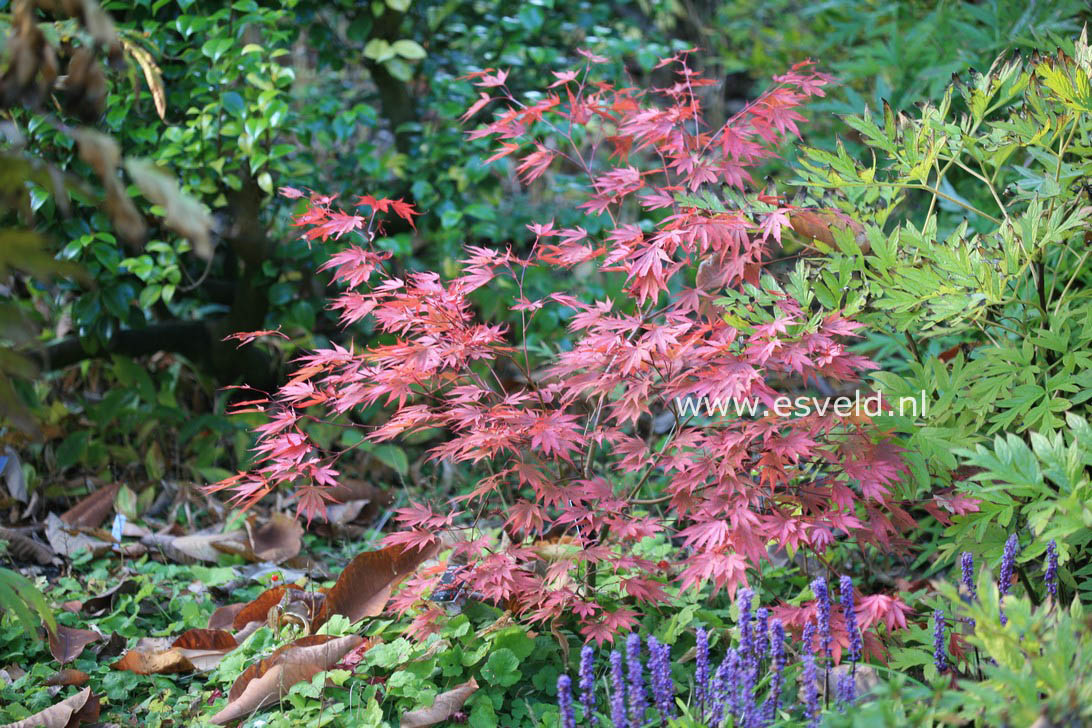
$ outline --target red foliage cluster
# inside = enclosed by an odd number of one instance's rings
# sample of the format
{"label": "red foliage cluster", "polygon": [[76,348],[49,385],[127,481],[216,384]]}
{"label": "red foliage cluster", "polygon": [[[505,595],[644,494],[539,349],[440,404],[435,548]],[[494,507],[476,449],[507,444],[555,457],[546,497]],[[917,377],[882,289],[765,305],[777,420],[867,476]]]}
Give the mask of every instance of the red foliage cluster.
{"label": "red foliage cluster", "polygon": [[[527,106],[506,91],[506,72],[489,70],[472,75],[479,87],[498,91],[508,108],[470,137],[497,139],[495,159],[518,154],[518,173],[528,185],[562,161],[587,172],[591,190],[583,210],[610,218],[605,233],[593,236],[583,228],[556,229],[552,222],[533,225],[534,243],[527,253],[470,247],[459,274],[448,280],[430,271],[395,277],[384,266],[389,255],[369,246],[384,211],[411,221],[416,211],[404,202],[360,197],[355,214],[338,210],[330,196],[311,195],[309,209],[295,220],[310,241],[358,233],[365,241],[335,253],[325,266],[346,289],[332,301],[346,325],[370,315],[387,341],[364,350],[335,346],[303,357],[297,374],[270,400],[253,404],[270,418],[259,430],[259,466],[216,485],[248,505],[282,484],[296,488],[300,512],[309,518],[324,506],[324,489],[335,482],[337,454],[325,453],[308,438],[305,411],[318,406],[331,418],[377,402],[390,409],[389,420],[366,434],[375,443],[431,427],[448,433],[430,457],[468,464],[489,463],[472,492],[449,503],[415,504],[399,512],[401,530],[386,537],[386,544],[430,548],[445,529],[461,531],[452,560],[469,565],[456,578],[467,591],[504,603],[536,622],[575,614],[585,637],[600,642],[635,624],[634,604],[664,602],[666,583],[735,591],[766,556],[769,543],[822,553],[839,533],[884,548],[898,548],[900,533],[914,522],[891,496],[903,468],[896,448],[861,419],[846,421],[829,412],[798,418],[738,417],[699,426],[678,417],[661,447],[637,435],[638,421],[684,397],[756,399],[770,406],[778,395],[771,381],[850,381],[874,365],[845,346],[860,326],[836,312],[815,315],[783,295],[747,328],[727,322],[717,301],[725,289],[758,283],[771,239],[778,242],[792,207],[778,198],[748,191],[752,170],[797,131],[798,107],[808,96],[821,96],[828,79],[803,62],[719,128],[706,128],[697,89],[710,83],[688,67],[685,53],[660,63],[677,71],[677,83],[648,93],[587,80],[600,58],[588,53],[585,69],[558,73],[547,95]],[[574,345],[541,366],[504,326],[477,320],[470,294],[500,277],[510,277],[519,295],[510,304],[526,328],[545,307],[565,308]],[[531,301],[524,293],[525,271],[537,265],[563,271],[579,264],[625,275],[627,299],[586,302],[561,291]],[[678,546],[673,562],[656,562],[634,555],[634,543],[662,532]],[[406,610],[439,582],[440,572],[411,580],[395,601]],[[491,537],[474,514],[499,505],[507,517],[501,539]],[[502,358],[523,368],[523,386],[502,385],[497,374]],[[724,203],[723,213],[699,209],[685,196],[708,193]],[[899,624],[902,604],[884,597],[889,608],[868,623]],[[637,206],[660,221],[650,232],[628,220]],[[650,483],[662,484],[659,498],[634,501]],[[484,90],[466,119],[496,100]]]}

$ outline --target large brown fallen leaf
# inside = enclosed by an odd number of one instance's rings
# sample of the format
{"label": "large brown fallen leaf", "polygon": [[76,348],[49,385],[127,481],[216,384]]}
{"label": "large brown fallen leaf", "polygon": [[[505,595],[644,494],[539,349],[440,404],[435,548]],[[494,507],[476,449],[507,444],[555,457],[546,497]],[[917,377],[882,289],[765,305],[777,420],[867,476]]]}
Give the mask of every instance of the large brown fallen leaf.
{"label": "large brown fallen leaf", "polygon": [[233,618],[232,625],[235,630],[239,630],[252,622],[264,622],[267,618],[269,610],[283,601],[286,591],[291,590],[304,591],[301,587],[294,585],[272,587],[263,592],[256,598],[242,607]]}
{"label": "large brown fallen leaf", "polygon": [[60,516],[60,519],[70,526],[77,527],[97,528],[102,525],[106,518],[113,510],[115,498],[120,488],[120,484],[115,483],[98,489],[89,494]]}
{"label": "large brown fallen leaf", "polygon": [[168,640],[164,638],[146,638],[139,641],[135,647],[125,653],[121,659],[111,665],[112,670],[128,671],[143,675],[158,674],[173,674],[193,671],[195,667],[185,656],[181,649],[171,647]]}
{"label": "large brown fallen leaf", "polygon": [[472,678],[468,681],[438,695],[431,706],[414,710],[406,713],[401,717],[400,728],[425,728],[443,723],[462,708],[466,701],[479,688],[476,679]]}
{"label": "large brown fallen leaf", "polygon": [[342,656],[356,647],[363,641],[359,635],[350,635],[338,638],[323,636],[304,637],[282,648],[269,657],[245,671],[236,681],[229,692],[227,705],[209,720],[213,723],[221,725],[249,715],[263,707],[279,701],[295,683],[307,680],[336,664]]}
{"label": "large brown fallen leaf", "polygon": [[190,629],[168,644],[166,639],[143,639],[112,666],[113,669],[133,672],[139,674],[170,674],[186,672],[211,670],[230,652],[237,646],[235,638],[224,630]]}
{"label": "large brown fallen leaf", "polygon": [[344,477],[335,485],[326,490],[325,495],[334,501],[326,505],[326,513],[317,515],[315,520],[337,526],[342,526],[360,517],[362,521],[374,520],[380,510],[391,505],[395,500],[392,492],[381,489],[366,481]]}
{"label": "large brown fallen leaf", "polygon": [[80,686],[85,684],[90,680],[90,676],[85,672],[74,669],[66,669],[58,672],[43,682],[45,686]]}
{"label": "large brown fallen leaf", "polygon": [[117,597],[121,595],[133,594],[139,591],[139,584],[134,579],[125,579],[106,591],[82,602],[77,610],[85,612],[88,616],[100,616],[112,607]]}
{"label": "large brown fallen leaf", "polygon": [[46,565],[52,563],[55,557],[53,549],[26,536],[13,529],[0,527],[0,538],[8,542],[7,550],[10,555],[21,561],[32,561],[40,565]]}
{"label": "large brown fallen leaf", "polygon": [[257,560],[279,563],[298,555],[302,546],[303,528],[294,518],[282,513],[275,513],[267,524],[257,526],[253,520],[247,522],[247,530],[250,537],[250,547]]}
{"label": "large brown fallen leaf", "polygon": [[170,543],[170,547],[192,560],[216,563],[223,552],[233,553],[240,549],[246,549],[245,534],[241,531],[233,531],[228,533],[206,534],[198,534],[176,537]]}
{"label": "large brown fallen leaf", "polygon": [[220,606],[210,616],[208,624],[209,629],[225,630],[233,628],[233,621],[235,617],[241,610],[247,606],[245,602]]}
{"label": "large brown fallen leaf", "polygon": [[47,539],[56,554],[66,557],[70,557],[82,550],[86,550],[97,556],[107,553],[111,550],[111,544],[76,531],[53,512],[47,516],[45,532]]}
{"label": "large brown fallen leaf", "polygon": [[186,631],[173,641],[172,646],[185,649],[204,650],[231,650],[238,646],[233,636],[227,631],[220,629],[203,629],[195,628]]}
{"label": "large brown fallen leaf", "polygon": [[376,616],[382,613],[394,587],[403,579],[415,571],[420,564],[434,555],[439,549],[439,543],[434,547],[421,550],[394,546],[375,551],[361,553],[348,564],[326,596],[324,603],[312,625],[316,629],[334,614],[340,614],[349,618],[350,622],[355,622],[369,616]]}
{"label": "large brown fallen leaf", "polygon": [[99,716],[100,709],[99,698],[92,693],[90,688],[86,688],[82,691],[36,714],[22,720],[2,726],[0,728],[78,728],[82,723],[96,721]]}
{"label": "large brown fallen leaf", "polygon": [[101,635],[97,632],[58,625],[55,632],[49,634],[49,641],[50,651],[54,658],[62,665],[73,660],[82,653],[83,649],[90,643],[101,639]]}

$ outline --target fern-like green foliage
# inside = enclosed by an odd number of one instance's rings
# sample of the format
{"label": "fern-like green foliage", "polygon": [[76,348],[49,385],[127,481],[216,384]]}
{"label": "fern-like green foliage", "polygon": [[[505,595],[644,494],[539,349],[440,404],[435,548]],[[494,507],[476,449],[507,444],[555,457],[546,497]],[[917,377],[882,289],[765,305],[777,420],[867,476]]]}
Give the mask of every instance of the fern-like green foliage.
{"label": "fern-like green foliage", "polygon": [[[938,103],[924,105],[914,114],[896,114],[890,107],[846,119],[870,150],[866,159],[855,158],[841,145],[835,150],[804,149],[799,180],[815,203],[838,207],[866,224],[863,239],[839,230],[827,266],[797,269],[801,282],[824,307],[844,307],[890,342],[903,341],[905,366],[875,375],[879,386],[892,397],[927,395],[926,417],[893,419],[892,426],[904,433],[916,482],[923,491],[947,479],[959,464],[955,449],[971,447],[1000,432],[1054,432],[1065,426],[1067,411],[1086,416],[1092,392],[1092,247],[1086,243],[1092,209],[1085,181],[1092,164],[1092,52],[1084,35],[1057,53],[1029,60],[997,61],[988,72],[951,85]],[[962,347],[952,360],[937,355],[954,344]]]}
{"label": "fern-like green foliage", "polygon": [[39,625],[44,624],[50,632],[56,630],[56,623],[52,612],[45,598],[33,583],[19,574],[8,569],[0,568],[0,614],[12,614],[22,626],[27,634],[37,636]]}
{"label": "fern-like green foliage", "polygon": [[[1005,528],[1014,523],[1025,523],[1038,537],[1036,543],[1021,555],[1022,561],[1040,558],[1047,542],[1056,540],[1062,564],[1072,560],[1072,556],[1086,552],[1092,539],[1092,483],[1088,469],[1092,464],[1092,428],[1086,420],[1070,413],[1065,431],[1051,434],[1030,433],[1029,442],[1013,433],[996,437],[991,447],[980,445],[973,450],[959,451],[966,463],[980,470],[961,484],[961,491],[980,500],[980,511],[960,518],[952,526],[946,540],[947,555],[954,553],[955,544],[986,544],[1003,538]],[[1092,598],[1092,566],[1084,558],[1075,572],[1061,569],[1062,581],[1080,590],[1086,599]],[[994,551],[1001,548],[999,543],[994,543]]]}

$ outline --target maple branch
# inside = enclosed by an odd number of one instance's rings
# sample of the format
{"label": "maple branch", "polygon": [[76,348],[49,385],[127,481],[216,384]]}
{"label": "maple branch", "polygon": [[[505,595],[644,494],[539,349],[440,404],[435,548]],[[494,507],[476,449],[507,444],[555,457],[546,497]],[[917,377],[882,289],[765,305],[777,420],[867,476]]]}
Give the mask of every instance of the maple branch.
{"label": "maple branch", "polygon": [[272,361],[262,350],[255,347],[237,348],[233,343],[220,341],[225,333],[227,319],[190,321],[169,321],[138,329],[124,329],[118,332],[103,346],[90,352],[77,336],[56,341],[30,354],[44,371],[59,370],[85,360],[107,358],[115,354],[136,358],[162,352],[180,354],[196,364],[204,366],[222,382],[232,382],[242,379],[259,389],[267,390],[275,387],[278,377]]}

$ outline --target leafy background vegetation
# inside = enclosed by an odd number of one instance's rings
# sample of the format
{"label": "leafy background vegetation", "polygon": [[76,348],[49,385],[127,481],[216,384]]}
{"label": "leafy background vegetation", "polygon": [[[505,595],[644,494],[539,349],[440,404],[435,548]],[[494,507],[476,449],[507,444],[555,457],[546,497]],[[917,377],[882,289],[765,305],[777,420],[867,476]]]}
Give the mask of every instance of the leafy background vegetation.
{"label": "leafy background vegetation", "polygon": [[[572,675],[576,719],[589,725],[577,673],[585,637],[601,643],[594,673],[600,724],[611,722],[609,655],[632,632],[670,645],[676,726],[713,724],[700,705],[696,629],[707,629],[716,670],[727,649],[744,650],[740,600],[734,590],[681,589],[672,566],[702,550],[670,530],[633,540],[663,598],[645,601],[609,582],[586,599],[625,617],[605,634],[569,612],[538,621],[469,580],[447,541],[421,542],[408,561],[383,545],[416,502],[433,507],[417,524],[434,532],[468,525],[443,519],[445,504],[478,488],[489,467],[427,458],[453,434],[436,428],[381,442],[361,436],[391,417],[381,402],[300,424],[312,444],[336,456],[339,504],[324,517],[289,525],[300,503],[283,487],[245,513],[203,488],[254,468],[263,413],[250,405],[292,378],[298,356],[328,347],[392,343],[372,317],[341,326],[329,263],[358,233],[312,242],[298,222],[323,194],[349,210],[359,194],[409,203],[419,215],[390,214],[368,244],[395,278],[435,270],[447,281],[461,274],[467,245],[533,255],[537,223],[603,240],[615,223],[585,211],[590,181],[580,165],[555,161],[544,183],[528,184],[517,154],[492,161],[499,141],[467,132],[493,122],[502,97],[537,104],[565,71],[583,71],[592,52],[596,78],[619,88],[668,88],[677,78],[659,60],[698,46],[687,62],[716,82],[696,91],[710,129],[737,117],[793,65],[810,57],[834,81],[801,109],[808,120],[755,168],[746,195],[726,192],[719,181],[681,201],[705,215],[745,209],[756,223],[792,206],[762,277],[715,291],[724,320],[741,329],[769,323],[783,297],[808,314],[839,312],[863,325],[850,349],[879,365],[862,384],[893,398],[927,393],[924,417],[877,416],[872,431],[891,436],[904,470],[890,497],[906,515],[887,544],[843,532],[816,554],[772,546],[745,572],[756,601],[796,639],[817,612],[816,576],[830,577],[839,654],[853,636],[838,611],[837,576],[852,573],[867,639],[851,707],[823,693],[822,725],[1077,724],[1088,720],[1087,601],[1090,587],[1089,424],[1088,184],[1092,57],[1080,34],[1089,12],[1081,2],[613,2],[261,1],[0,2],[0,282],[7,297],[0,308],[0,503],[0,722],[15,722],[47,709],[54,724],[203,725],[242,705],[242,725],[561,725],[557,678]],[[523,354],[493,362],[497,387],[513,392],[540,374],[530,368],[581,345],[569,310],[546,306],[527,322],[513,302],[561,291],[583,302],[626,300],[626,277],[578,265],[527,267],[519,287],[500,281],[467,296],[476,317],[516,329]],[[790,639],[780,703],[767,724],[807,725],[805,653]],[[670,473],[651,467],[647,478],[625,484],[627,513],[673,519]],[[541,560],[570,560],[573,578],[594,591],[597,571],[562,527],[527,539]],[[258,600],[264,609],[255,621],[225,624],[232,648],[203,633],[219,606]],[[248,703],[232,692],[249,665],[267,657],[262,674],[281,677],[267,700]],[[506,501],[488,502],[473,522],[506,548],[514,544]],[[672,416],[665,406],[642,412],[631,432],[662,448]],[[628,202],[618,216],[652,234],[665,215]],[[937,668],[936,609],[954,626],[942,635],[948,669]],[[1050,542],[1058,553],[1056,593],[1042,580]],[[559,137],[531,120],[524,131],[556,151]],[[961,554],[972,555],[976,600],[958,571]],[[706,275],[695,265],[661,302]],[[225,337],[251,331],[276,332],[251,345]],[[825,381],[790,391],[838,395]],[[503,88],[481,83],[496,70],[508,71]],[[762,676],[776,674],[773,655],[762,658]],[[495,101],[465,116],[483,92]],[[300,660],[316,668],[282,679]],[[156,669],[123,669],[140,657]]]}

